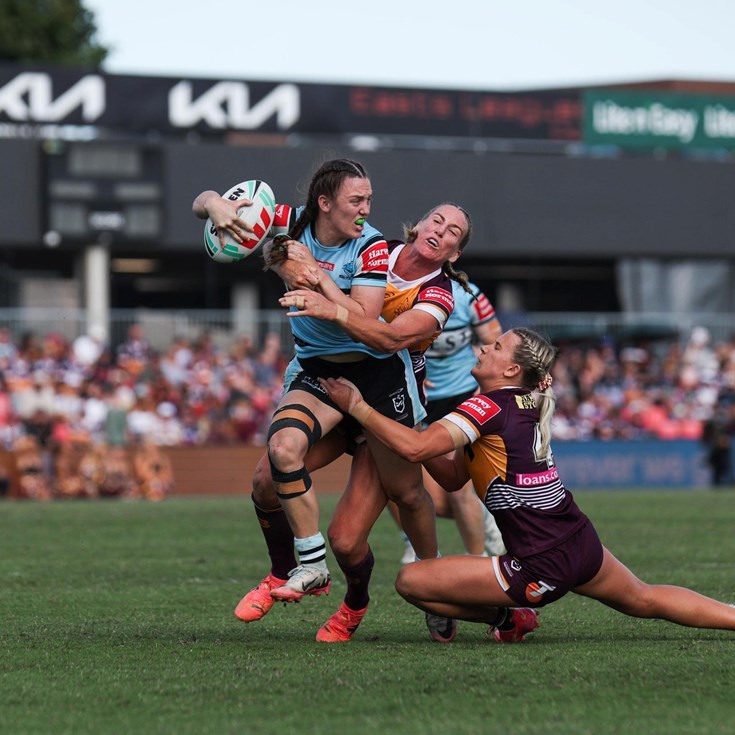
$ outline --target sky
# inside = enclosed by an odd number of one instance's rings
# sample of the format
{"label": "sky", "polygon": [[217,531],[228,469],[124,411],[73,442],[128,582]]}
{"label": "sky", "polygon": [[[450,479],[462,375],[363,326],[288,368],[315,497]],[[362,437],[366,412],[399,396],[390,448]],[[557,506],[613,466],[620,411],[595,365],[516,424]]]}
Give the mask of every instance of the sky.
{"label": "sky", "polygon": [[735,82],[735,52],[732,41],[735,18],[735,0],[617,0],[599,3],[592,0],[474,0],[447,2],[432,0],[374,0],[358,3],[341,0],[272,0],[268,2],[205,0],[199,3],[146,0],[83,0],[84,6],[94,13],[99,42],[112,49],[104,68],[108,73],[260,81],[286,81],[508,91],[667,79],[724,81]]}

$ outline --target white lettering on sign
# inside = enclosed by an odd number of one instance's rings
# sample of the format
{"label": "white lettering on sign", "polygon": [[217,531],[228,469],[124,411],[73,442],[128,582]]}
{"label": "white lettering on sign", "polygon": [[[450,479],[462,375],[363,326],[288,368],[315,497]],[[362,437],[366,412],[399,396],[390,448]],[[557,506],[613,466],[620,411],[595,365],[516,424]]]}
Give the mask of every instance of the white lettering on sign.
{"label": "white lettering on sign", "polygon": [[697,110],[681,108],[671,108],[659,103],[654,103],[649,106],[626,107],[610,100],[595,102],[593,106],[593,126],[596,132],[602,134],[635,135],[648,135],[674,137],[683,143],[690,143],[694,138],[699,120]]}
{"label": "white lettering on sign", "polygon": [[0,114],[5,114],[14,121],[58,122],[62,120],[79,107],[84,121],[91,122],[97,120],[105,111],[105,84],[102,77],[93,75],[83,77],[66,91],[54,99],[51,76],[43,73],[25,72],[18,75],[0,89]]}
{"label": "white lettering on sign", "polygon": [[730,109],[718,104],[716,105],[707,105],[704,110],[704,130],[706,135],[711,138],[735,138],[735,110]]}
{"label": "white lettering on sign", "polygon": [[202,122],[215,129],[238,129],[251,130],[259,128],[271,117],[275,115],[277,126],[281,129],[286,129],[294,125],[300,117],[300,96],[298,86],[290,84],[282,84],[277,86],[257,103],[250,105],[250,92],[247,84],[236,82],[223,82],[217,83],[197,98],[193,98],[192,83],[182,80],[169,91],[169,121],[176,127],[191,127]]}

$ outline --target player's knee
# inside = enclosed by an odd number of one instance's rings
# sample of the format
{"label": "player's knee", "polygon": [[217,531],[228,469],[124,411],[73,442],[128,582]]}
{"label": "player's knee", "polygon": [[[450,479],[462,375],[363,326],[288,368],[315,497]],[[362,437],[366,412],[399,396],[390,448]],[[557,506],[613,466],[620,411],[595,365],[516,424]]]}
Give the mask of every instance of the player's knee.
{"label": "player's knee", "polygon": [[636,591],[636,594],[627,603],[627,614],[641,618],[655,618],[660,617],[660,610],[656,593],[656,586],[642,584]]}
{"label": "player's knee", "polygon": [[321,427],[315,415],[305,407],[294,404],[289,404],[277,410],[274,415],[267,436],[268,453],[271,466],[285,472],[293,470],[303,465],[304,458],[310,447],[321,439]]}
{"label": "player's knee", "polygon": [[354,534],[350,533],[348,529],[338,524],[331,523],[328,529],[328,538],[331,550],[337,559],[351,558],[356,552],[360,540],[356,538]]}
{"label": "player's knee", "polygon": [[265,456],[257,465],[252,478],[252,500],[260,507],[268,510],[277,508],[280,504],[277,498],[274,485],[272,480],[269,460]]}
{"label": "player's knee", "polygon": [[423,505],[428,502],[433,502],[421,483],[413,483],[399,488],[386,488],[386,493],[389,499],[395,502],[399,509],[414,512],[420,510]]}
{"label": "player's knee", "polygon": [[298,429],[285,428],[275,432],[268,439],[268,455],[271,466],[284,471],[288,471],[303,464],[308,447],[307,439],[304,433]]}
{"label": "player's knee", "polygon": [[395,584],[395,588],[400,596],[409,601],[418,598],[417,592],[415,564],[408,564],[401,568],[397,576]]}

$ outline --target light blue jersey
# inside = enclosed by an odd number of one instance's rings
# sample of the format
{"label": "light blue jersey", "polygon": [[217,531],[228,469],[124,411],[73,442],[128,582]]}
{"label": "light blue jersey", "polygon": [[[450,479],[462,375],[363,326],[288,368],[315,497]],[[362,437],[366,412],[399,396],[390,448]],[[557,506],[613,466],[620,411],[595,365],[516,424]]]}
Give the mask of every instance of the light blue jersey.
{"label": "light blue jersey", "polygon": [[460,395],[476,389],[478,385],[470,372],[477,359],[472,346],[475,327],[491,321],[495,318],[495,310],[491,303],[475,284],[469,284],[476,299],[466,292],[458,282],[452,280],[452,287],[454,299],[454,309],[443,330],[437,337],[425,354],[426,360],[427,384],[425,388],[427,402]]}
{"label": "light blue jersey", "polygon": [[[299,239],[310,251],[321,268],[337,285],[343,293],[349,296],[352,286],[368,286],[385,289],[387,281],[388,259],[388,248],[384,236],[366,222],[361,237],[349,240],[337,247],[324,247],[315,237],[312,226],[308,226]],[[379,358],[385,358],[389,356],[354,340],[336,323],[309,317],[299,317],[289,319],[294,338],[297,358],[306,358],[357,351]],[[297,209],[295,216],[300,214],[301,209]]]}

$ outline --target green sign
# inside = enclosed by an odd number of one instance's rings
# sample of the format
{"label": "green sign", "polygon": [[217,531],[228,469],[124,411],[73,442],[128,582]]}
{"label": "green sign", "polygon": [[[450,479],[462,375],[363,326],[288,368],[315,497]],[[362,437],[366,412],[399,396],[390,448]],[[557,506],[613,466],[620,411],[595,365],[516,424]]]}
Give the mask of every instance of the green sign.
{"label": "green sign", "polygon": [[695,95],[651,92],[627,92],[595,90],[583,93],[584,112],[583,129],[583,141],[593,144],[611,144],[623,147],[650,148],[735,148],[735,97],[707,97]]}

